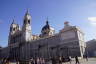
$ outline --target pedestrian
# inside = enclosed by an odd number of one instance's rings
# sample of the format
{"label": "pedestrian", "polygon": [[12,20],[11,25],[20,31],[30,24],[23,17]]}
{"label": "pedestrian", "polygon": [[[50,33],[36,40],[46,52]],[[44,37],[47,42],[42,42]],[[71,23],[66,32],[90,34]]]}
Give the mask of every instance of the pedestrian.
{"label": "pedestrian", "polygon": [[59,64],[62,64],[62,57],[59,57]]}
{"label": "pedestrian", "polygon": [[39,58],[39,64],[42,64],[42,58]]}
{"label": "pedestrian", "polygon": [[71,60],[71,56],[69,56],[69,60],[70,64],[71,64],[72,58]]}
{"label": "pedestrian", "polygon": [[46,59],[42,58],[42,64],[45,64],[45,60]]}
{"label": "pedestrian", "polygon": [[34,64],[37,64],[37,58],[34,59]]}
{"label": "pedestrian", "polygon": [[86,54],[85,57],[86,61],[88,61],[88,58]]}
{"label": "pedestrian", "polygon": [[34,59],[32,57],[30,60],[31,64],[34,64]]}
{"label": "pedestrian", "polygon": [[37,64],[40,64],[40,60],[41,59],[37,58]]}
{"label": "pedestrian", "polygon": [[76,55],[75,58],[76,64],[80,64],[79,61],[78,57]]}

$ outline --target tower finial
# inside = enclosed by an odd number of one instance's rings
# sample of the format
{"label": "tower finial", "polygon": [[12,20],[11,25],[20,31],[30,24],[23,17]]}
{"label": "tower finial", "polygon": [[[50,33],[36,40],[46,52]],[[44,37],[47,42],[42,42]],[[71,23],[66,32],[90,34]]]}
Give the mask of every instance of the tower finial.
{"label": "tower finial", "polygon": [[15,15],[13,18],[12,24],[15,24]]}
{"label": "tower finial", "polygon": [[29,14],[29,9],[27,7],[26,15]]}
{"label": "tower finial", "polygon": [[12,25],[13,24],[15,24],[15,21],[13,17]]}
{"label": "tower finial", "polygon": [[47,20],[48,22],[48,18],[47,16]]}
{"label": "tower finial", "polygon": [[[25,13],[24,20],[31,20],[31,15],[29,14],[29,10],[27,9]],[[25,23],[25,22],[24,21],[24,23]]]}
{"label": "tower finial", "polygon": [[48,20],[48,16],[47,18],[46,22],[47,26],[49,24]]}

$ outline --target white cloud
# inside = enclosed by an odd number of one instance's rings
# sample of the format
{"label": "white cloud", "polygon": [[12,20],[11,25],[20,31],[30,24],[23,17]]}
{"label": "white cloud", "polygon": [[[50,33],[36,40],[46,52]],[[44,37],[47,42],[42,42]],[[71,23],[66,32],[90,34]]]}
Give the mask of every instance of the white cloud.
{"label": "white cloud", "polygon": [[88,17],[88,19],[90,22],[90,24],[96,26],[96,17]]}

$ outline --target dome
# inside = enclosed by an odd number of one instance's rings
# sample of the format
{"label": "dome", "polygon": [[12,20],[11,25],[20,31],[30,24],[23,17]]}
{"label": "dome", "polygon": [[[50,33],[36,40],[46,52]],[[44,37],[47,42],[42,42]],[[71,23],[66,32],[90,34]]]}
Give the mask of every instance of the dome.
{"label": "dome", "polygon": [[50,29],[50,27],[48,21],[46,21],[46,25],[42,28],[42,31],[49,29]]}
{"label": "dome", "polygon": [[41,32],[43,36],[45,35],[49,36],[47,35],[53,35],[55,31],[54,28],[52,28],[49,24],[47,19],[46,24],[42,29]]}
{"label": "dome", "polygon": [[52,27],[50,27],[50,30],[56,30]]}

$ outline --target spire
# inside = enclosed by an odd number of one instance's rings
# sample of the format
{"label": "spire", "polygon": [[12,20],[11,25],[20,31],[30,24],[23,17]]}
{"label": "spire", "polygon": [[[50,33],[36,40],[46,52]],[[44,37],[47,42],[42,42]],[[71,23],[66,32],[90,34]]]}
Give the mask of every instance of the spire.
{"label": "spire", "polygon": [[31,20],[31,16],[28,9],[27,10],[25,14],[24,19],[25,20]]}
{"label": "spire", "polygon": [[25,14],[25,15],[29,15],[29,10],[28,8]]}
{"label": "spire", "polygon": [[16,24],[15,17],[14,15],[13,19],[12,24]]}
{"label": "spire", "polygon": [[50,22],[46,21],[46,24],[49,25],[49,23]]}
{"label": "spire", "polygon": [[48,18],[47,16],[46,25],[49,25]]}
{"label": "spire", "polygon": [[15,20],[13,18],[12,24],[15,24]]}

